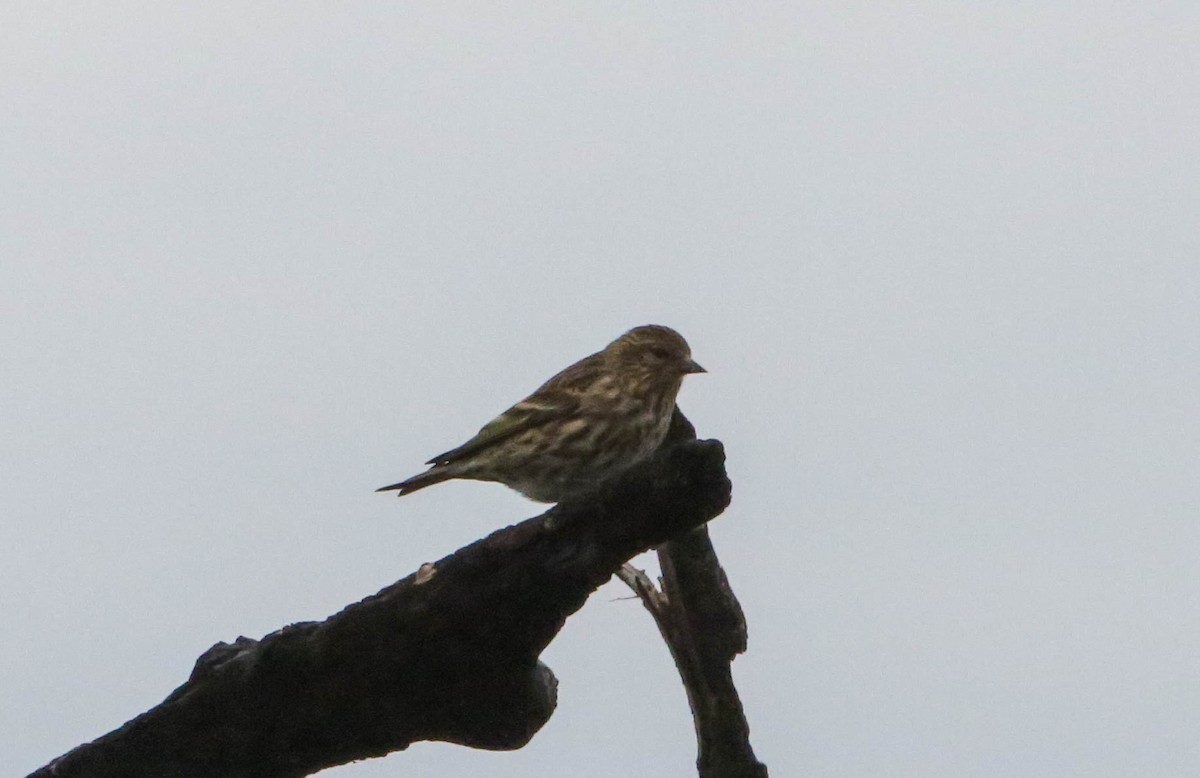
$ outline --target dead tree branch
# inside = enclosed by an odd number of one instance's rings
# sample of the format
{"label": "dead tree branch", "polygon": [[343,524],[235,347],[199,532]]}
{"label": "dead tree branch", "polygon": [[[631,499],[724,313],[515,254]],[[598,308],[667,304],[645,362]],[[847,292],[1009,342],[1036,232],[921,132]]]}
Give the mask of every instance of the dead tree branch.
{"label": "dead tree branch", "polygon": [[[626,563],[617,574],[638,596],[655,621],[680,673],[692,712],[698,743],[697,767],[700,778],[767,778],[767,767],[756,759],[749,741],[749,727],[731,675],[731,662],[747,648],[747,629],[744,615],[711,543],[706,526],[701,525],[663,544],[657,550],[662,572],[662,589],[658,590],[647,575]],[[693,440],[696,432],[678,410],[667,442]]]}
{"label": "dead tree branch", "polygon": [[557,679],[537,658],[574,611],[630,557],[715,518],[729,502],[730,488],[719,441],[694,441],[665,446],[655,456],[586,498],[559,504],[542,515],[498,531],[322,621],[290,625],[257,641],[241,637],[232,644],[218,643],[199,658],[189,679],[157,706],[101,738],[78,747],[32,774],[31,778],[298,778],[334,765],[386,754],[422,740],[440,740],[493,750],[523,747],[555,709]]}

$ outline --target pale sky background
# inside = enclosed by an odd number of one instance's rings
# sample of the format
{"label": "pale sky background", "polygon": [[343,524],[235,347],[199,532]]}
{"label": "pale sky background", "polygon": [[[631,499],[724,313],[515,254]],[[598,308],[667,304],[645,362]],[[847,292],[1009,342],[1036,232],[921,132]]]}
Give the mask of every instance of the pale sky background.
{"label": "pale sky background", "polygon": [[[7,4],[0,27],[0,601],[0,766],[19,776],[163,700],[211,644],[327,616],[492,530],[542,510],[495,484],[453,483],[400,500],[371,490],[413,473],[558,370],[639,323],[679,328],[710,373],[687,380],[680,403],[703,435],[726,442],[735,502],[711,529],[749,620],[751,650],[734,665],[757,751],[775,776],[1198,776],[1200,765],[1200,5],[1189,3],[535,3],[41,3]],[[323,776],[693,776],[694,742],[684,693],[648,615],[610,583],[571,620],[543,657],[561,679],[559,710],[525,750],[499,754],[431,743]]]}

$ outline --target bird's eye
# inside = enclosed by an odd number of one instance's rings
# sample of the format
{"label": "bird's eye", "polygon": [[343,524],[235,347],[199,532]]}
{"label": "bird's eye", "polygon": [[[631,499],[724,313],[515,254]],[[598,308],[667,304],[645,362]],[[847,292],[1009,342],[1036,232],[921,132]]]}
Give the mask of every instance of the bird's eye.
{"label": "bird's eye", "polygon": [[666,348],[660,347],[652,347],[649,351],[654,357],[665,360],[670,357],[670,352]]}

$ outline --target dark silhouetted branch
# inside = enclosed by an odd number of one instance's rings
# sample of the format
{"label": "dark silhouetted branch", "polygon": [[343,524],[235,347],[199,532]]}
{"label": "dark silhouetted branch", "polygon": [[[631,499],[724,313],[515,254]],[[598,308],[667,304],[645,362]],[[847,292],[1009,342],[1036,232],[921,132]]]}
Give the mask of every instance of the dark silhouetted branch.
{"label": "dark silhouetted branch", "polygon": [[[699,526],[661,545],[657,551],[662,573],[661,592],[644,572],[625,564],[617,575],[639,596],[659,628],[679,671],[691,708],[698,741],[697,767],[700,778],[767,778],[767,767],[756,759],[749,741],[749,727],[731,675],[730,662],[747,648],[747,629],[744,615],[712,546],[706,526]],[[694,429],[682,414],[677,411],[667,444],[695,440]]]}
{"label": "dark silhouetted branch", "polygon": [[555,708],[557,679],[537,657],[590,594],[633,556],[717,517],[728,503],[730,491],[719,441],[692,441],[671,445],[589,497],[562,503],[537,517],[494,533],[321,622],[295,623],[257,641],[241,637],[232,644],[218,643],[199,658],[189,680],[157,706],[114,731],[53,761],[29,778],[294,778],[350,761],[387,754],[421,740],[440,740],[493,750],[521,748],[549,718]]}

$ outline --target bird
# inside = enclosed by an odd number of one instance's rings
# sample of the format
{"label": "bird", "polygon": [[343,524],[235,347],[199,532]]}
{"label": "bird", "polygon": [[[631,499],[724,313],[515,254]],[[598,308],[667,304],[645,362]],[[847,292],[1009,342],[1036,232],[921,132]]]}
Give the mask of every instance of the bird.
{"label": "bird", "polygon": [[693,359],[689,345],[679,333],[669,327],[651,324],[632,328],[603,348],[560,371],[528,396],[501,413],[465,443],[428,460],[429,469],[400,482],[379,488],[376,492],[398,491],[399,497],[453,478],[498,482],[537,502],[554,503],[589,491],[652,454],[665,438],[684,376],[708,372]]}

